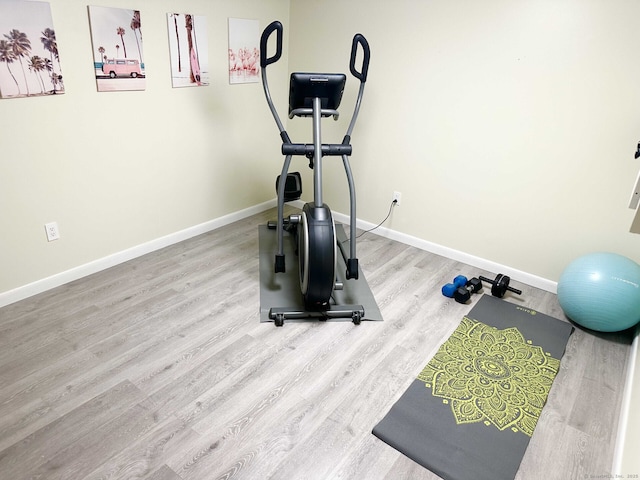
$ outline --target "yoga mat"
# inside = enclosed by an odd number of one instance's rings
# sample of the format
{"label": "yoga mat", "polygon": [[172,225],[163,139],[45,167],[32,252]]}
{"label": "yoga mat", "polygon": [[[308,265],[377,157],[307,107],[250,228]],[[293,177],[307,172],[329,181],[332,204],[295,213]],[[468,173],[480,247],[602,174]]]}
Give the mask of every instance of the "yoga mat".
{"label": "yoga mat", "polygon": [[[260,322],[274,321],[269,318],[269,309],[275,307],[285,307],[304,311],[304,302],[300,289],[297,257],[294,250],[294,243],[292,237],[288,232],[284,231],[284,250],[286,265],[286,272],[274,273],[274,257],[277,250],[277,235],[276,230],[268,229],[267,225],[259,225],[259,259],[260,281]],[[336,272],[339,281],[344,284],[343,290],[334,291],[331,303],[341,305],[363,305],[365,314],[363,320],[381,321],[383,318],[373,295],[360,268],[358,280],[346,280],[346,266],[342,255],[338,253]],[[342,224],[336,224],[336,237],[338,242],[345,242],[347,238]],[[331,318],[326,321],[352,321],[351,318]],[[310,321],[307,319],[301,320],[289,319],[285,322],[302,321]]]}
{"label": "yoga mat", "polygon": [[573,328],[570,324],[530,309],[483,294],[476,304],[383,419],[373,429],[373,435],[446,480],[512,480],[515,476],[551,387]]}

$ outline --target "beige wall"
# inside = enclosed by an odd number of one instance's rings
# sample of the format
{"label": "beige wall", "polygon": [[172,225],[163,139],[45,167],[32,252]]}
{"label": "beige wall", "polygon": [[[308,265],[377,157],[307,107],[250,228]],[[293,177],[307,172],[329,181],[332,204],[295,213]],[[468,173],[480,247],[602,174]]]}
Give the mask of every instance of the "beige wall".
{"label": "beige wall", "polygon": [[[354,133],[353,166],[359,193],[359,218],[375,224],[385,216],[393,190],[402,192],[403,202],[386,225],[392,230],[555,282],[568,262],[579,254],[599,250],[616,251],[640,262],[639,236],[627,232],[634,213],[626,205],[640,162],[633,159],[636,142],[640,139],[638,38],[633,20],[640,12],[640,3],[617,1],[454,2],[413,0],[377,3],[374,9],[367,0],[310,2],[273,0],[215,1],[194,0],[179,7],[207,16],[212,70],[209,88],[172,89],[170,81],[166,13],[176,8],[173,2],[157,1],[142,10],[148,80],[146,92],[96,93],[86,2],[51,0],[67,93],[60,97],[0,100],[0,127],[4,137],[0,147],[1,208],[0,292],[7,291],[163,236],[272,199],[274,178],[280,166],[277,132],[266,107],[260,84],[229,86],[226,77],[227,17],[258,18],[262,28],[275,17],[285,23],[285,60],[271,67],[272,93],[284,111],[289,55],[291,70],[346,70],[352,33],[363,32],[372,44],[372,63],[360,121]],[[339,162],[327,162],[326,200],[336,211],[347,212],[345,183]],[[350,115],[357,82],[350,78],[340,122],[325,129],[340,139]],[[43,224],[57,220],[63,239],[47,244]],[[310,126],[300,121],[288,124],[293,137],[308,140]],[[140,6],[129,0],[114,0],[109,6],[131,8]],[[110,146],[115,144],[129,154],[117,155]]]}
{"label": "beige wall", "polygon": [[[280,168],[278,133],[269,116],[260,83],[230,86],[227,71],[227,17],[258,19],[262,28],[276,17],[288,22],[289,0],[165,1],[142,2],[129,0],[109,0],[108,6],[141,10],[147,81],[144,92],[97,92],[92,64],[93,58],[86,2],[75,0],[50,0],[66,90],[63,96],[0,100],[0,293],[5,292],[187,228],[274,198],[273,181]],[[173,89],[171,85],[166,13],[175,11],[207,16],[211,78],[210,87]],[[62,239],[49,243],[45,240],[44,223],[57,221]],[[274,81],[287,82],[287,57],[272,69]],[[273,94],[279,102],[286,101],[285,91]]]}
{"label": "beige wall", "polygon": [[[640,38],[635,20],[640,17],[640,2],[602,0],[534,1],[491,0],[482,2],[405,0],[372,3],[366,0],[291,1],[290,69],[347,71],[351,36],[359,30],[371,43],[371,63],[360,122],[354,132],[352,165],[359,190],[358,217],[375,224],[386,215],[393,191],[402,192],[402,202],[388,225],[391,229],[556,282],[565,266],[579,254],[601,250],[621,253],[640,263],[640,236],[628,233],[634,212],[626,207],[640,164],[633,156],[640,136],[640,61]],[[336,210],[347,213],[343,174],[336,162],[325,199]],[[346,127],[357,82],[351,76],[343,106],[343,117],[336,129],[338,137]],[[308,136],[308,125],[290,125],[292,134]]]}

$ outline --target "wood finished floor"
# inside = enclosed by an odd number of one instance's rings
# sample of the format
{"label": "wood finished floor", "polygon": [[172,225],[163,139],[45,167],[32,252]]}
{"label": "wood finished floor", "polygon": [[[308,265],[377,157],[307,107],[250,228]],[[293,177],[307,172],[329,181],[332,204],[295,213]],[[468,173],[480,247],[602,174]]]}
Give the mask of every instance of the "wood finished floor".
{"label": "wood finished floor", "polygon": [[[361,266],[386,321],[354,325],[348,322],[289,322],[282,328],[259,322],[258,225],[275,216],[271,210],[0,309],[0,479],[109,479],[142,478],[161,480],[198,479],[434,479],[439,478],[374,437],[371,432],[470,308],[441,296],[439,287],[460,273],[470,276],[491,274],[372,234],[363,235],[358,244]],[[623,334],[590,334],[577,328],[570,340],[557,377],[517,476],[521,479],[578,479],[610,474],[630,338]],[[524,293],[508,300],[564,319],[555,295],[513,281]]]}

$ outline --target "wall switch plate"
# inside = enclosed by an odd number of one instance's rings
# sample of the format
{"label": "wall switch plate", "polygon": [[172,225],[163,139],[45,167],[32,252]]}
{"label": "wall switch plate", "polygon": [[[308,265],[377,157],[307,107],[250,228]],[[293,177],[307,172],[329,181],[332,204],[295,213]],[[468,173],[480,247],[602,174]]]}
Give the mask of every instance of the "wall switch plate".
{"label": "wall switch plate", "polygon": [[50,223],[45,224],[45,229],[47,237],[47,240],[50,242],[56,240],[60,238],[57,222],[52,222]]}
{"label": "wall switch plate", "polygon": [[631,195],[629,206],[630,209],[637,209],[640,199],[640,171],[634,185],[634,188]]}
{"label": "wall switch plate", "polygon": [[636,234],[640,234],[640,209],[636,210],[634,218],[631,225],[630,232]]}

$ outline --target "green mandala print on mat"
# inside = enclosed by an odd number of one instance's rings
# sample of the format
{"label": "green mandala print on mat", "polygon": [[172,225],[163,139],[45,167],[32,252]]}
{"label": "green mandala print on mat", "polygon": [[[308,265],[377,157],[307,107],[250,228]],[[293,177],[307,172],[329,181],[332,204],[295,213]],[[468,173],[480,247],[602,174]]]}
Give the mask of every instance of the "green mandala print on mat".
{"label": "green mandala print on mat", "polygon": [[483,422],[487,425],[493,425],[502,431],[510,427],[515,433],[519,431],[530,437],[533,433],[536,424],[560,365],[560,361],[547,354],[538,346],[534,346],[524,338],[518,329],[513,327],[502,330],[465,317],[451,336],[442,346],[418,376],[432,391],[433,396],[442,398],[444,403],[449,403],[457,424]]}

